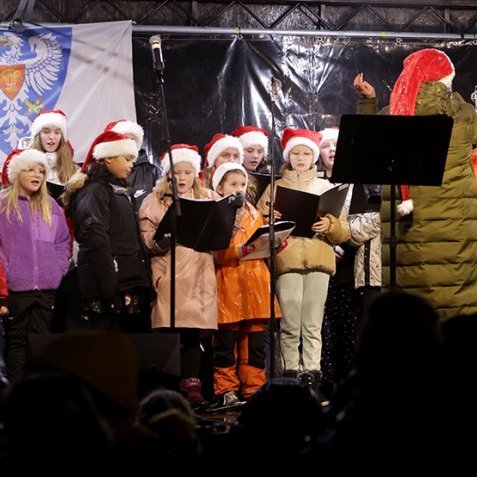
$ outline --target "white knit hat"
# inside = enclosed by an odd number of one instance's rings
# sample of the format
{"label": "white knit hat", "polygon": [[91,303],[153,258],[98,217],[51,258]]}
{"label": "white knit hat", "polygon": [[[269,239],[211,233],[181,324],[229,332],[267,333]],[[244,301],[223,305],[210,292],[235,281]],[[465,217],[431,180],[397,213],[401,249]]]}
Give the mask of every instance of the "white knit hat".
{"label": "white knit hat", "polygon": [[248,182],[248,176],[247,172],[244,167],[240,164],[232,162],[227,162],[220,165],[215,171],[212,177],[212,181],[213,189],[216,190],[224,176],[227,172],[232,171],[240,171],[244,173],[247,184]]}

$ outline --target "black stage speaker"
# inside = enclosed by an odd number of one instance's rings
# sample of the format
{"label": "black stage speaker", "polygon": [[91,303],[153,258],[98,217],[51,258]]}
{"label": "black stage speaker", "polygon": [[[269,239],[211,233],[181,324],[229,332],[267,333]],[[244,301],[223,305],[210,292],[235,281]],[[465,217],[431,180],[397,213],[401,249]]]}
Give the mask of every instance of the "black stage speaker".
{"label": "black stage speaker", "polygon": [[[164,334],[158,333],[150,334],[127,334],[137,349],[140,359],[140,365],[142,370],[154,368],[164,373],[175,376],[180,377],[180,350],[179,335],[176,333],[168,333]],[[33,358],[41,353],[53,342],[66,335],[63,333],[43,333],[41,334],[29,334],[28,339],[31,356]]]}

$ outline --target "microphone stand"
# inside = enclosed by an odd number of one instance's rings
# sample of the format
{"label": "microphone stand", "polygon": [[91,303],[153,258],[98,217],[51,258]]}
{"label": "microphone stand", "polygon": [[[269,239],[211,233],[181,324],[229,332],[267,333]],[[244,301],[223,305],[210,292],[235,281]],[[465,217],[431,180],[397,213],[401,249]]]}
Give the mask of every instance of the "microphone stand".
{"label": "microphone stand", "polygon": [[181,209],[177,189],[177,184],[171,144],[171,140],[167,114],[164,84],[164,77],[165,61],[156,61],[153,42],[151,40],[155,37],[151,37],[150,43],[153,47],[153,60],[155,73],[156,85],[159,92],[160,99],[162,106],[163,138],[163,142],[166,146],[169,155],[170,165],[169,175],[168,179],[171,183],[172,191],[170,195],[172,199],[173,214],[171,216],[170,231],[171,249],[171,266],[170,289],[170,328],[174,329],[175,325],[176,269],[177,224],[177,217],[181,217]]}
{"label": "microphone stand", "polygon": [[275,177],[274,140],[276,127],[275,120],[275,115],[276,99],[281,87],[281,82],[273,76],[268,86],[270,95],[271,105],[271,117],[272,121],[270,135],[270,154],[271,158],[270,165],[270,186],[269,215],[269,223],[270,229],[269,238],[270,260],[270,325],[269,329],[270,337],[270,378],[275,377],[275,334],[277,330],[277,326],[275,314],[275,294],[276,290],[275,279],[275,219],[274,215],[275,207]]}

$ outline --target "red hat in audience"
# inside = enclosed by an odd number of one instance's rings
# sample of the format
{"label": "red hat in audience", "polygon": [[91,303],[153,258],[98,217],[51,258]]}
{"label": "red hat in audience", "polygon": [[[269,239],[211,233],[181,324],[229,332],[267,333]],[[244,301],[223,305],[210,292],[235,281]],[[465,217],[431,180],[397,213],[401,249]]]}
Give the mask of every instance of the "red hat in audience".
{"label": "red hat in audience", "polygon": [[34,120],[30,129],[31,137],[34,138],[43,128],[50,127],[55,127],[60,129],[62,133],[64,141],[67,141],[67,120],[66,116],[64,112],[60,110],[54,110],[50,111],[45,111],[39,114]]}
{"label": "red hat in audience", "polygon": [[[182,144],[176,144],[171,146],[172,155],[174,166],[180,162],[186,162],[192,165],[196,173],[196,176],[198,176],[201,168],[201,163],[202,159],[198,151],[198,147],[194,145]],[[162,174],[164,176],[169,172],[170,168],[170,160],[169,153],[167,152],[161,156]]]}
{"label": "red hat in audience", "polygon": [[226,149],[230,148],[234,148],[239,151],[240,159],[240,163],[243,163],[243,147],[239,139],[230,135],[225,135],[220,133],[216,133],[213,137],[209,143],[204,146],[204,150],[206,155],[206,160],[209,168],[213,166],[218,156]]}
{"label": "red hat in audience", "polygon": [[88,152],[84,163],[80,172],[84,172],[92,161],[98,161],[98,162],[110,157],[123,156],[133,156],[135,160],[138,155],[138,150],[137,143],[133,140],[122,134],[109,130],[101,133],[92,143]]}
{"label": "red hat in audience", "polygon": [[142,127],[137,123],[133,121],[122,119],[110,123],[105,127],[105,131],[111,130],[124,135],[129,136],[133,136],[137,144],[138,149],[140,149],[143,141],[144,135],[144,131]]}
{"label": "red hat in audience", "polygon": [[47,157],[44,153],[35,149],[28,149],[22,150],[18,149],[14,149],[8,155],[3,165],[2,174],[2,185],[6,187],[14,182],[22,170],[26,170],[33,165],[37,164],[41,164],[47,172],[49,170]]}
{"label": "red hat in audience", "polygon": [[310,130],[286,128],[283,133],[281,141],[281,144],[283,152],[283,157],[285,161],[289,162],[289,154],[292,149],[297,146],[302,145],[309,147],[313,151],[314,161],[315,163],[318,159],[319,155],[319,145],[321,141],[321,135],[319,132]]}
{"label": "red hat in audience", "polygon": [[248,175],[246,169],[240,164],[232,162],[227,162],[220,165],[214,172],[212,178],[212,182],[213,188],[215,191],[226,173],[230,171],[241,171],[245,176],[246,181],[248,184]]}
{"label": "red hat in audience", "polygon": [[230,134],[233,136],[239,138],[240,141],[244,149],[245,149],[251,146],[258,145],[262,147],[266,157],[268,150],[268,132],[264,129],[254,126],[239,126]]}

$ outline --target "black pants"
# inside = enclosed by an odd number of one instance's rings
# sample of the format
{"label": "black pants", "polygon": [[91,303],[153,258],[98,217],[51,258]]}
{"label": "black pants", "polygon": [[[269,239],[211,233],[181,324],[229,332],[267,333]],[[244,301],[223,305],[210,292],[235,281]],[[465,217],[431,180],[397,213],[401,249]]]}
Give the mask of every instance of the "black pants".
{"label": "black pants", "polygon": [[29,350],[27,340],[28,334],[33,333],[49,333],[53,317],[55,300],[55,291],[51,290],[42,291],[10,292],[9,301],[10,318],[5,321],[6,343],[6,365],[9,376],[12,381],[18,380],[23,376],[26,362],[29,357]]}

